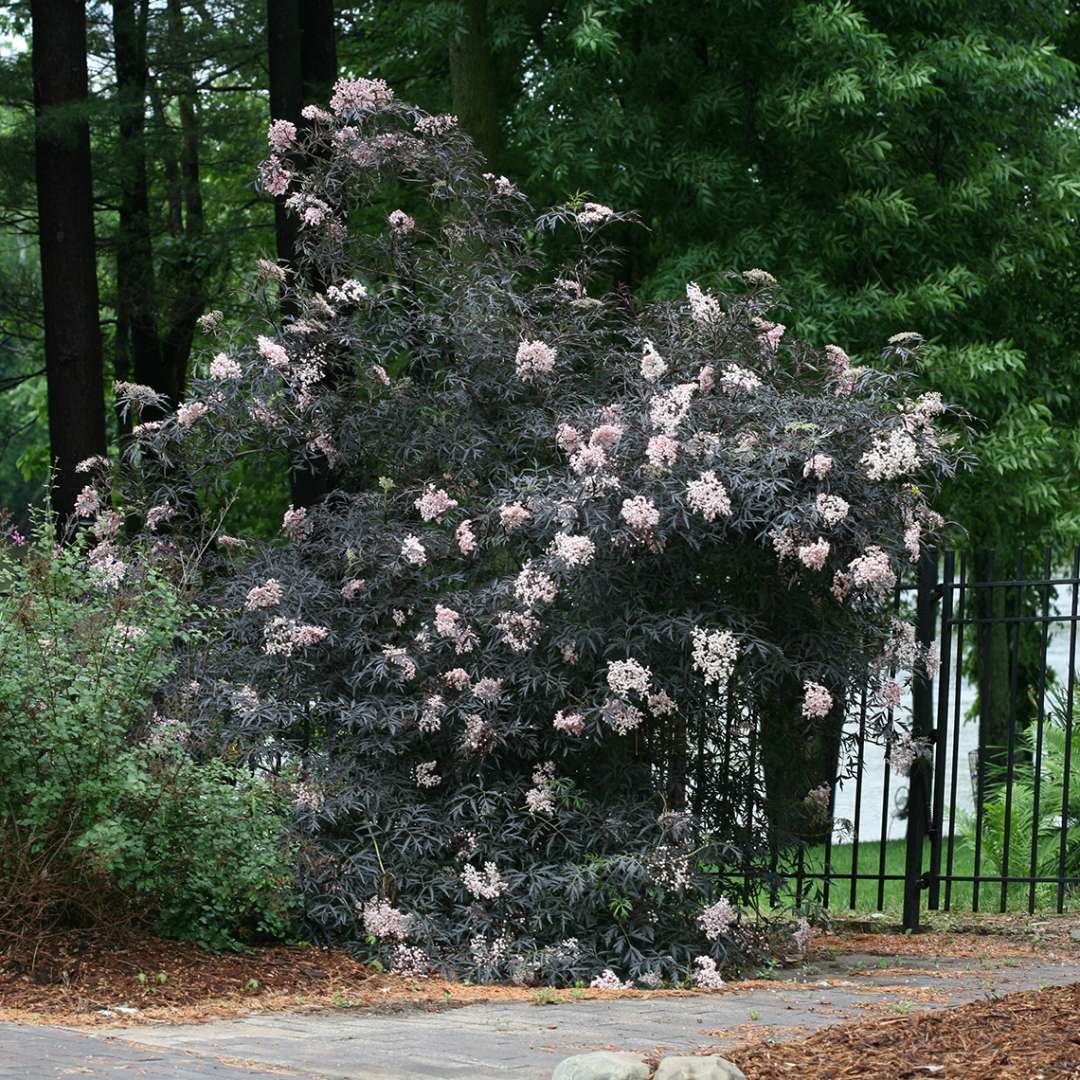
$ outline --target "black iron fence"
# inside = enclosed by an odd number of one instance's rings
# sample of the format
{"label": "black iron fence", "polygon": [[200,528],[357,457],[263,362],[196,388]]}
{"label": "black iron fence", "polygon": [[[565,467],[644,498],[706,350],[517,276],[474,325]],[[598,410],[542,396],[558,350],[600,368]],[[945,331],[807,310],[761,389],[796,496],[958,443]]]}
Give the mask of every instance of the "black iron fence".
{"label": "black iron fence", "polygon": [[895,607],[913,615],[920,643],[936,642],[941,665],[935,678],[913,678],[910,702],[914,734],[928,749],[906,776],[893,768],[888,751],[868,737],[866,696],[847,723],[850,766],[830,791],[829,821],[839,821],[817,848],[800,847],[783,875],[799,904],[813,900],[827,907],[878,908],[902,906],[904,927],[917,929],[921,910],[1061,910],[1080,899],[1080,747],[1074,754],[1078,602],[1080,595],[1080,548],[1064,570],[1048,548],[1037,560],[1023,554],[1006,563],[993,554],[929,553],[895,593]]}

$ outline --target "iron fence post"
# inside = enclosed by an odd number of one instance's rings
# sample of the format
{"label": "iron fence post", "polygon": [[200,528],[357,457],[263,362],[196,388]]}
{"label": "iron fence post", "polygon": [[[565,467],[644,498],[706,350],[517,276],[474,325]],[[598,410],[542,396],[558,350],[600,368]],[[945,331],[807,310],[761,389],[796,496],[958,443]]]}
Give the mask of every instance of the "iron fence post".
{"label": "iron fence post", "polygon": [[[919,755],[912,766],[909,778],[907,809],[907,832],[903,918],[903,929],[913,932],[919,930],[920,892],[925,883],[923,869],[925,840],[930,826],[930,787],[931,759],[925,755]],[[936,626],[936,596],[938,581],[938,553],[936,549],[928,549],[919,560],[916,619],[916,639],[924,647],[934,642]],[[912,735],[926,745],[933,736],[932,684],[925,671],[913,673],[912,692]]]}

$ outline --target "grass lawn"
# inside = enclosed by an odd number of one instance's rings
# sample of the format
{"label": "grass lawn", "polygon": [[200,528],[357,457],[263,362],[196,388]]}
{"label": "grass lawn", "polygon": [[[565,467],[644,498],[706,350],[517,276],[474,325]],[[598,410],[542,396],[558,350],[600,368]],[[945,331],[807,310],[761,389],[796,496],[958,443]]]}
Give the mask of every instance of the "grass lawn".
{"label": "grass lawn", "polygon": [[[903,903],[903,880],[884,881],[883,895],[879,898],[878,880],[859,880],[853,910],[871,912],[879,909],[899,914]],[[849,844],[833,844],[830,854],[831,871],[835,876],[829,886],[828,907],[838,911],[848,909],[851,904],[851,881],[844,878],[852,872],[853,845]],[[882,844],[863,840],[858,846],[858,874],[878,876],[881,866]],[[884,844],[884,874],[902,877],[905,868],[906,841],[898,838]],[[954,882],[949,893],[949,909],[957,911],[972,911],[972,882]],[[974,872],[973,851],[957,842],[953,852],[952,874],[970,877]],[[1000,906],[1000,884],[985,883],[981,886],[980,911],[997,912]],[[1036,886],[1036,910],[1056,911],[1057,890],[1055,885]],[[1026,911],[1028,900],[1028,885],[1014,884],[1010,887],[1007,905],[1009,911]],[[807,849],[803,864],[807,872],[823,873],[825,850],[823,845]],[[804,898],[812,902],[824,900],[824,882],[817,878],[804,883]],[[944,880],[940,886],[940,909],[945,911],[947,886]],[[1065,894],[1065,908],[1076,908],[1079,898]],[[982,874],[994,874],[995,868],[984,858],[981,870]],[[942,875],[947,872],[948,846],[942,850]],[[928,870],[930,863],[930,844],[926,842],[923,865]],[[922,905],[926,909],[929,894],[924,889]],[[792,898],[796,886],[793,880],[790,884]],[[1018,867],[1016,873],[1023,873],[1027,870]]]}

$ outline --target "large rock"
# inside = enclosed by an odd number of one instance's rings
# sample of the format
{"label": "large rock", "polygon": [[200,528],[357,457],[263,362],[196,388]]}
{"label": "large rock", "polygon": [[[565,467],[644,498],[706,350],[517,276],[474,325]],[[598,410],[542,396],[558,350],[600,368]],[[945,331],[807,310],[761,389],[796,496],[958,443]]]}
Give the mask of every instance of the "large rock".
{"label": "large rock", "polygon": [[641,1057],[627,1053],[609,1052],[603,1051],[573,1056],[560,1062],[553,1074],[552,1080],[648,1080],[650,1068]]}
{"label": "large rock", "polygon": [[714,1056],[670,1056],[662,1060],[652,1080],[746,1080],[745,1074],[734,1064],[722,1058]]}

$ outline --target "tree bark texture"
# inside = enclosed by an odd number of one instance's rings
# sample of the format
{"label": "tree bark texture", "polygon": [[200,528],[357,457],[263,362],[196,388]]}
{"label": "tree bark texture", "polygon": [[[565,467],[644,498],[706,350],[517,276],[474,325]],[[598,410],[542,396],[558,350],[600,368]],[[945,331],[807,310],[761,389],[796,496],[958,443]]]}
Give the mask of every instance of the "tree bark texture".
{"label": "tree bark texture", "polygon": [[72,515],[75,498],[86,479],[74,471],[80,460],[106,451],[102,349],[99,322],[89,125],[87,111],[86,14],[82,0],[32,0],[32,64],[35,112],[35,159],[44,317],[50,452],[55,473],[51,500],[61,523]]}

